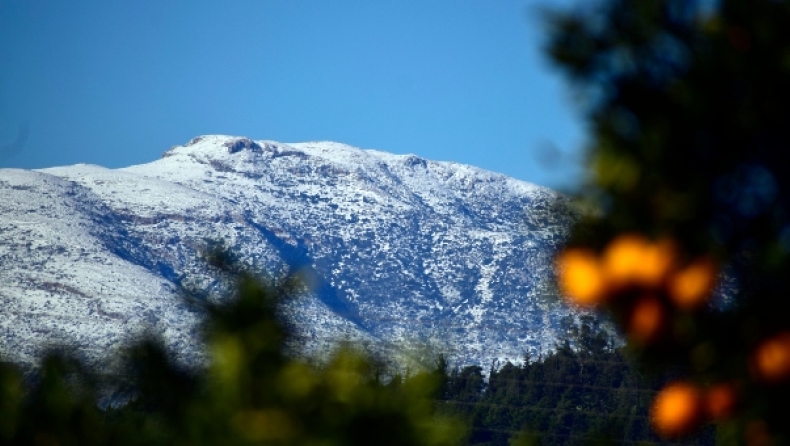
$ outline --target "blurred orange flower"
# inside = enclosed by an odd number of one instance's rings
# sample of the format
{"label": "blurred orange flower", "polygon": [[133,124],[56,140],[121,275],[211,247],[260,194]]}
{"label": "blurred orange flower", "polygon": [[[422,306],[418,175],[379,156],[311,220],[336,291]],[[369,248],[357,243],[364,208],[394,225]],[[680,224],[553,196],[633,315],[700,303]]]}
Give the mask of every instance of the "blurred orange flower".
{"label": "blurred orange flower", "polygon": [[784,331],[762,342],[755,350],[753,368],[758,378],[764,381],[774,383],[785,380],[790,374],[790,332]]}
{"label": "blurred orange flower", "polygon": [[569,248],[559,254],[556,261],[559,277],[559,285],[562,292],[574,302],[580,305],[592,305],[603,300],[606,293],[606,285],[599,260],[593,251],[582,248]]}
{"label": "blurred orange flower", "polygon": [[765,421],[761,420],[755,420],[748,423],[745,427],[744,434],[747,446],[771,446],[774,444],[768,431]]}
{"label": "blurred orange flower", "polygon": [[671,243],[665,241],[659,242],[652,242],[640,234],[624,234],[611,241],[603,253],[603,264],[607,279],[615,286],[619,287],[633,284],[651,287],[659,286],[669,271],[675,259],[674,248]]}
{"label": "blurred orange flower", "polygon": [[679,437],[689,433],[696,427],[700,419],[701,407],[701,392],[695,385],[685,382],[676,382],[668,385],[658,393],[653,402],[651,409],[651,420],[654,430],[661,436],[665,438]]}
{"label": "blurred orange flower", "polygon": [[705,394],[705,407],[707,415],[713,420],[722,420],[728,418],[733,415],[737,400],[737,395],[734,385],[727,383],[720,383],[710,387]]}
{"label": "blurred orange flower", "polygon": [[700,258],[684,268],[674,273],[669,279],[667,284],[669,295],[672,300],[679,308],[686,309],[692,309],[698,307],[706,302],[714,287],[717,272],[713,262],[708,258]]}
{"label": "blurred orange flower", "polygon": [[628,327],[630,335],[635,339],[641,342],[647,342],[652,340],[660,332],[665,318],[664,309],[660,301],[656,298],[652,296],[645,296],[638,300],[632,309]]}

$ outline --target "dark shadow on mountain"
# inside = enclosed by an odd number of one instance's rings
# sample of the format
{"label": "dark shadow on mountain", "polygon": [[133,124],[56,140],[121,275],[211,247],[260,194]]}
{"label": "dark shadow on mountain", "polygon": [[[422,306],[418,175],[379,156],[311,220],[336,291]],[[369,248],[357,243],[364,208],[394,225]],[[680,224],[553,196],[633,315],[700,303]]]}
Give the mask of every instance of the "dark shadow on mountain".
{"label": "dark shadow on mountain", "polygon": [[260,232],[266,239],[278,252],[281,258],[288,266],[291,271],[299,273],[304,281],[310,285],[311,290],[331,311],[352,322],[367,332],[368,329],[362,320],[355,305],[344,298],[341,293],[326,280],[314,267],[308,249],[302,240],[298,241],[296,246],[291,245],[276,235],[271,231],[248,216],[245,217],[246,222]]}

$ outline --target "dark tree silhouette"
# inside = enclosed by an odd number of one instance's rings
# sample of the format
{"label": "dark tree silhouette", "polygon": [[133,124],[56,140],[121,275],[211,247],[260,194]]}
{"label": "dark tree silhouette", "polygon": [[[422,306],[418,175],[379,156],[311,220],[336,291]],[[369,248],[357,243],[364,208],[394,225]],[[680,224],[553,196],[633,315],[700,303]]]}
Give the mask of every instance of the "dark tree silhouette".
{"label": "dark tree silhouette", "polygon": [[786,410],[790,389],[790,226],[790,166],[787,155],[790,144],[790,2],[769,0],[722,0],[716,1],[666,0],[608,0],[585,3],[579,10],[548,14],[552,29],[548,52],[580,94],[589,125],[588,157],[591,172],[585,196],[594,202],[599,213],[579,224],[569,245],[557,258],[561,290],[579,304],[602,308],[612,315],[642,363],[675,370],[680,381],[656,397],[652,414],[654,427],[665,437],[679,437],[710,421],[718,422],[721,438],[734,443],[779,444],[790,443],[790,429]]}

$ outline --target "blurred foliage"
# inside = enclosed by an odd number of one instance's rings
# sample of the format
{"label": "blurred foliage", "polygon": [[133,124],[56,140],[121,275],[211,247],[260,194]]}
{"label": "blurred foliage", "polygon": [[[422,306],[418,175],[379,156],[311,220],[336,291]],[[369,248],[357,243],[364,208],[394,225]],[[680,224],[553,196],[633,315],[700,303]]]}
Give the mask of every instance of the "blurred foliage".
{"label": "blurred foliage", "polygon": [[381,365],[348,348],[337,350],[325,364],[313,365],[283,353],[290,335],[278,316],[277,306],[292,292],[293,286],[266,287],[248,275],[236,273],[235,297],[225,304],[202,304],[208,315],[205,330],[210,359],[205,369],[187,368],[175,363],[156,339],[141,340],[126,351],[121,373],[101,374],[83,367],[71,354],[52,353],[35,372],[24,374],[9,364],[0,366],[0,444],[39,445],[141,444],[304,445],[448,445],[461,443],[464,430],[450,418],[434,415],[434,400],[442,385],[442,373],[427,371],[384,382]]}
{"label": "blurred foliage", "polygon": [[[787,407],[790,395],[790,165],[786,158],[790,142],[790,2],[777,0],[603,0],[583,3],[577,10],[547,13],[552,29],[547,51],[575,87],[589,123],[590,140],[587,152],[591,175],[585,192],[600,211],[577,226],[569,246],[558,258],[559,286],[577,303],[598,308],[613,316],[640,360],[656,369],[670,368],[678,373],[680,382],[655,399],[652,424],[665,438],[678,438],[710,421],[718,423],[720,439],[728,444],[790,444],[790,426]],[[682,420],[675,415],[681,412],[689,414]]]}

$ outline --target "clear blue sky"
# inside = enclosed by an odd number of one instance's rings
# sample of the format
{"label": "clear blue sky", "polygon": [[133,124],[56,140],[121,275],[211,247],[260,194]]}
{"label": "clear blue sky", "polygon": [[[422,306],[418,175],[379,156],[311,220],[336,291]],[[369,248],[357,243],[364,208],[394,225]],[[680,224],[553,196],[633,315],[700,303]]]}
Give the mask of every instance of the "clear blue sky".
{"label": "clear blue sky", "polygon": [[[220,133],[289,142],[333,140],[361,147],[471,164],[539,184],[565,189],[580,179],[579,149],[583,142],[583,124],[560,74],[552,69],[539,49],[545,37],[535,6],[558,3],[554,0],[262,0],[234,1],[88,0],[84,1],[0,0],[0,147],[12,142],[23,122],[30,126],[26,149],[13,156],[0,157],[1,167],[35,168],[86,162],[114,168],[156,160],[170,146],[181,144],[198,135]],[[551,166],[541,162],[549,146],[560,155]]]}

